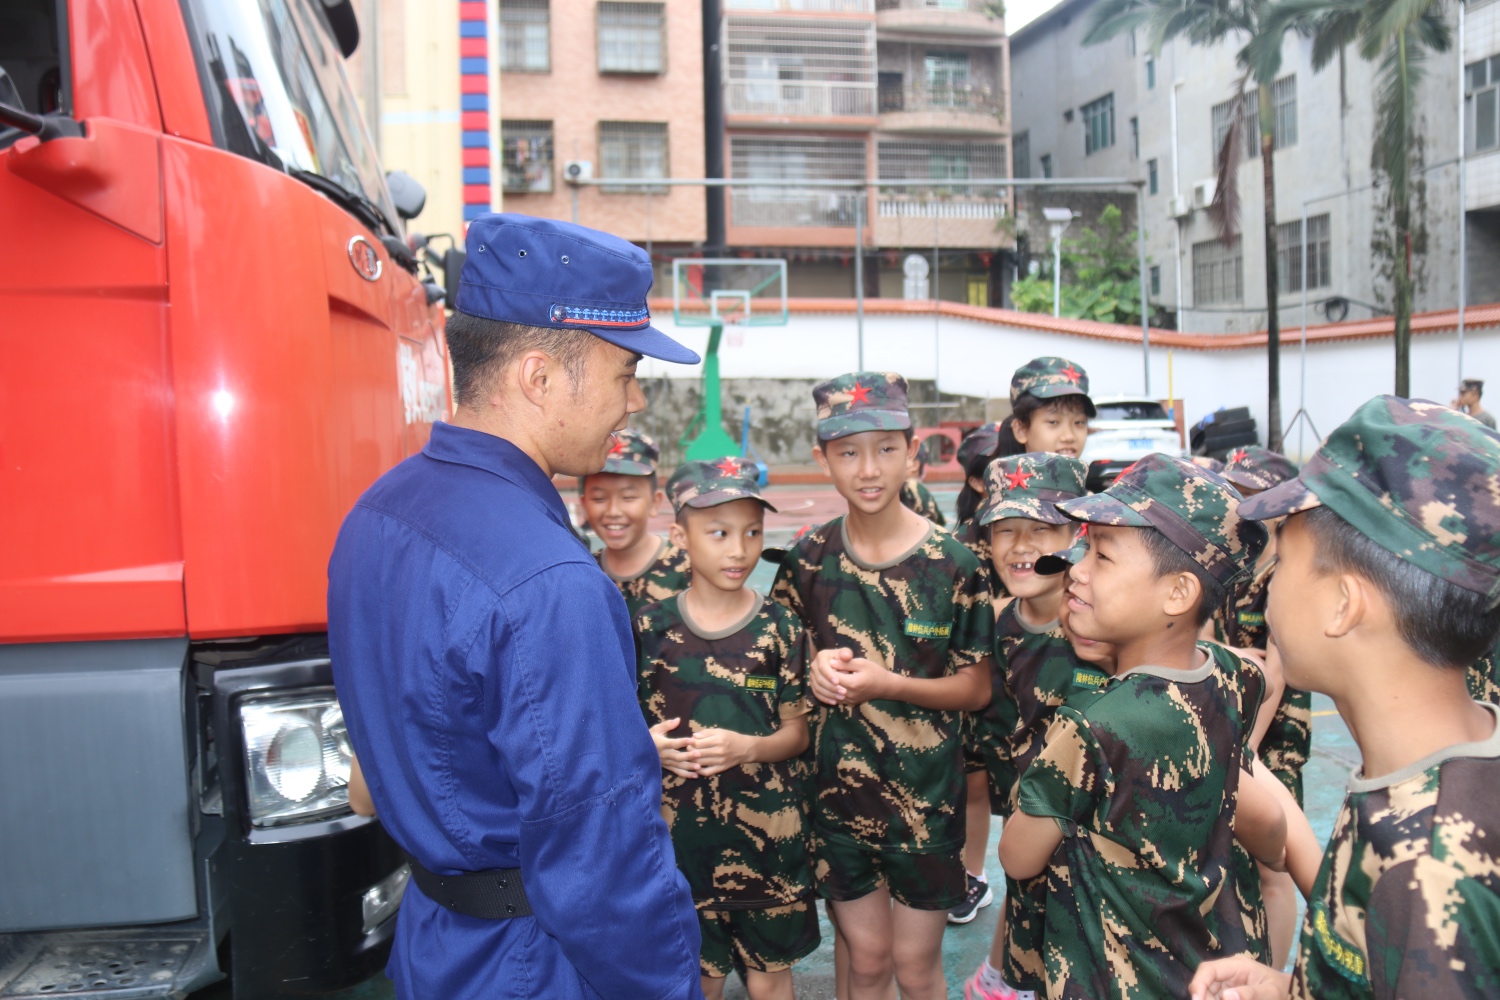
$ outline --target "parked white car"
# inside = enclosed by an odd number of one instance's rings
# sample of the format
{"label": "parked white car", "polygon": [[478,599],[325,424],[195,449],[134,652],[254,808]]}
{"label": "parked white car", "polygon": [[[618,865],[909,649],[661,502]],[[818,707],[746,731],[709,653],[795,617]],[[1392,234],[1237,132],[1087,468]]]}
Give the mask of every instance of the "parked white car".
{"label": "parked white car", "polygon": [[1080,459],[1089,467],[1088,489],[1096,491],[1106,488],[1122,470],[1148,454],[1161,453],[1188,459],[1189,453],[1183,446],[1174,421],[1161,402],[1147,398],[1120,396],[1095,400],[1098,415],[1090,421],[1090,433]]}

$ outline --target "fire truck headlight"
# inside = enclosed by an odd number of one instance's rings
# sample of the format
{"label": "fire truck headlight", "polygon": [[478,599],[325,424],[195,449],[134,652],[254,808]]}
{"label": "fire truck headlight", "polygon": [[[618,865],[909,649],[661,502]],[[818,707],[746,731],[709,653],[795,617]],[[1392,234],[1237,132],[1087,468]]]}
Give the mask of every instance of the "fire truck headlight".
{"label": "fire truck headlight", "polygon": [[315,689],[255,697],[240,702],[239,714],[244,740],[248,800],[251,823],[256,826],[278,826],[327,818],[348,812],[348,784],[352,754],[347,728],[332,688]]}

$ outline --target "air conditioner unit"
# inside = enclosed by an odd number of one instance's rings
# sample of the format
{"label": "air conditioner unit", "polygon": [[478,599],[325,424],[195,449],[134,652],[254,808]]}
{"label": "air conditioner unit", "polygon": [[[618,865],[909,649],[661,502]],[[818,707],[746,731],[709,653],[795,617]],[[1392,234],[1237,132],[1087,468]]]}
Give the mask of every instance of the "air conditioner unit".
{"label": "air conditioner unit", "polygon": [[1208,179],[1196,183],[1193,187],[1193,208],[1198,209],[1207,209],[1213,202],[1216,191],[1216,179]]}
{"label": "air conditioner unit", "polygon": [[1187,196],[1180,195],[1170,199],[1169,206],[1169,213],[1171,218],[1176,219],[1180,219],[1189,216],[1193,212],[1192,205]]}
{"label": "air conditioner unit", "polygon": [[592,180],[592,162],[583,160],[565,161],[563,172],[564,180],[569,183]]}

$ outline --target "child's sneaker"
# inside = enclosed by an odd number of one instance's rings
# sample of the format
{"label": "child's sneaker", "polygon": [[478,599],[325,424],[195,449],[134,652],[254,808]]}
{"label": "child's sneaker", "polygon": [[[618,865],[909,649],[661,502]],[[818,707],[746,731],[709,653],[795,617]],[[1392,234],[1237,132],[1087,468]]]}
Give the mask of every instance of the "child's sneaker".
{"label": "child's sneaker", "polygon": [[993,900],[993,893],[988,883],[966,872],[968,888],[965,900],[950,910],[947,919],[950,924],[966,924],[976,918],[978,909],[989,905]]}
{"label": "child's sneaker", "polygon": [[986,960],[964,984],[964,1000],[1036,1000],[1035,993],[1031,991],[1021,992],[1013,989],[1005,983],[999,972],[994,970]]}

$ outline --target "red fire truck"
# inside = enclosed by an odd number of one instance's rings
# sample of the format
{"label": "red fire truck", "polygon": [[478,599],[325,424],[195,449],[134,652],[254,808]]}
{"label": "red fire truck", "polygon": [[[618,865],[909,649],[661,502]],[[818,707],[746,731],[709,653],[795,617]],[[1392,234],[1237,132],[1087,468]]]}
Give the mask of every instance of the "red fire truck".
{"label": "red fire truck", "polygon": [[236,998],[317,994],[359,983],[384,965],[405,879],[401,855],[377,823],[348,810],[349,741],[331,681],[325,632],[326,564],[341,518],[375,477],[420,447],[450,404],[439,286],[413,258],[404,228],[426,197],[409,177],[383,175],[343,70],[359,34],[349,0],[6,0],[0,7],[0,997],[182,995],[229,974]]}

